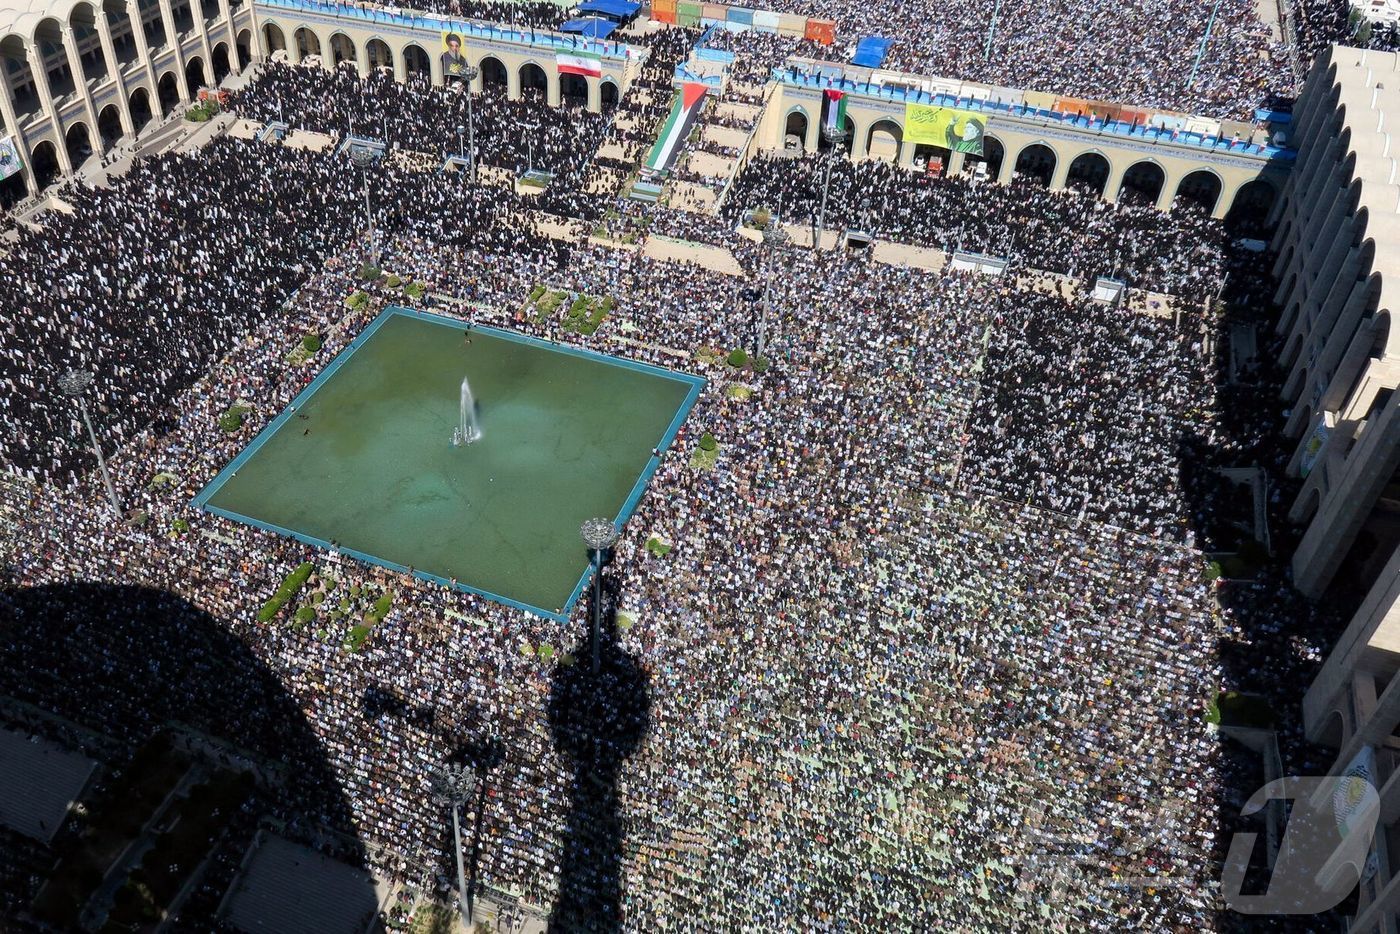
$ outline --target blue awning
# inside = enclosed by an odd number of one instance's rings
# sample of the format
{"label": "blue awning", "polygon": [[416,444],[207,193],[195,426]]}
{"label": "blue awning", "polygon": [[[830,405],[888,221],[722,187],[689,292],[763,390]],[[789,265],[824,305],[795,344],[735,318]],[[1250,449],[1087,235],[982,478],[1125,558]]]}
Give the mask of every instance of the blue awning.
{"label": "blue awning", "polygon": [[876,36],[862,38],[859,42],[851,63],[861,66],[876,68],[882,64],[895,40]]}
{"label": "blue awning", "polygon": [[590,38],[605,38],[619,27],[614,21],[597,17],[585,17],[567,21],[560,26],[560,31],[567,33],[577,33]]}
{"label": "blue awning", "polygon": [[576,8],[576,13],[599,14],[612,18],[625,19],[636,14],[642,5],[631,0],[586,0]]}

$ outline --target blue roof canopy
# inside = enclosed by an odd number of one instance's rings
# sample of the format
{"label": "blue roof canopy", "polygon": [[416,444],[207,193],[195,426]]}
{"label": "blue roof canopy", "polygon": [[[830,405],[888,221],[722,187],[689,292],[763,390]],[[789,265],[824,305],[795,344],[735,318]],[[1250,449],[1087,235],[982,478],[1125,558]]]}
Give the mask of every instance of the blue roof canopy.
{"label": "blue roof canopy", "polygon": [[605,38],[619,27],[614,21],[597,17],[584,17],[567,21],[560,26],[560,31],[567,33],[577,33],[590,38]]}
{"label": "blue roof canopy", "polygon": [[862,38],[859,42],[856,51],[852,59],[852,64],[868,67],[878,67],[883,63],[894,40],[876,36]]}
{"label": "blue roof canopy", "polygon": [[601,14],[608,17],[623,19],[636,15],[642,4],[628,0],[586,0],[575,9],[577,13]]}

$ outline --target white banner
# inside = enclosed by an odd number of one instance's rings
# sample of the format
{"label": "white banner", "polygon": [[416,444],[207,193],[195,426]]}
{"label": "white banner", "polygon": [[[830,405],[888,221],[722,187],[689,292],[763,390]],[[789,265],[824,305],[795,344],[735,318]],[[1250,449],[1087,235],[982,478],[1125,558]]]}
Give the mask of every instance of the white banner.
{"label": "white banner", "polygon": [[[1376,781],[1376,765],[1374,748],[1366,745],[1356,755],[1342,775],[1333,796],[1333,810],[1339,832],[1343,838],[1348,834],[1352,820],[1363,803],[1368,800],[1366,793],[1368,787],[1374,788]],[[1371,796],[1370,800],[1374,803],[1375,797]]]}
{"label": "white banner", "polygon": [[0,140],[0,181],[7,179],[21,170],[22,164],[13,136]]}

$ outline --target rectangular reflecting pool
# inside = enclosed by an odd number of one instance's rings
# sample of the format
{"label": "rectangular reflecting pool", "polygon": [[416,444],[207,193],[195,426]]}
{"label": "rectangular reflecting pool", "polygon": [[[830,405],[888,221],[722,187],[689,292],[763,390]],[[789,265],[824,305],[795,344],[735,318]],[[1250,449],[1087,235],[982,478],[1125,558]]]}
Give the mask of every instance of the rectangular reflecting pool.
{"label": "rectangular reflecting pool", "polygon": [[[361,560],[418,574],[547,617],[564,620],[585,584],[590,566],[578,529],[586,518],[601,516],[627,521],[658,463],[652,452],[668,447],[705,383],[699,377],[530,338],[418,311],[392,307],[378,317],[194,499],[194,505],[228,518],[282,533],[321,547],[334,547]],[[467,445],[453,446],[453,432],[459,423],[460,384],[465,376],[475,397],[481,437]]]}

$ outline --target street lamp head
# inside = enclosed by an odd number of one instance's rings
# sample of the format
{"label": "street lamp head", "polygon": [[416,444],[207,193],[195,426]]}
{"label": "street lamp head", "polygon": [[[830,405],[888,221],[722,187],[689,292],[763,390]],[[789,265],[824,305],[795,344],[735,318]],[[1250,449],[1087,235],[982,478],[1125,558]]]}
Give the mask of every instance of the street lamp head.
{"label": "street lamp head", "polygon": [[461,73],[462,75],[468,82],[473,81],[480,75],[480,71],[477,67],[467,66]]}
{"label": "street lamp head", "polygon": [[456,127],[456,131],[459,136],[465,135],[466,130],[465,126],[459,125]]}
{"label": "street lamp head", "polygon": [[765,228],[762,232],[762,237],[764,242],[771,247],[780,247],[790,240],[790,235],[783,229],[776,227]]}
{"label": "street lamp head", "polygon": [[592,518],[585,521],[580,528],[580,534],[589,548],[595,551],[602,551],[614,546],[621,536],[611,520],[604,518]]}
{"label": "street lamp head", "polygon": [[70,369],[57,378],[57,383],[59,388],[64,394],[72,396],[81,396],[94,379],[94,374],[90,371],[78,369]]}
{"label": "street lamp head", "polygon": [[377,161],[377,157],[371,150],[361,147],[352,147],[350,150],[350,158],[353,164],[359,168],[366,169]]}
{"label": "street lamp head", "polygon": [[438,800],[444,802],[462,801],[469,795],[472,781],[472,774],[466,766],[447,764],[434,771],[431,776],[433,796]]}
{"label": "street lamp head", "polygon": [[849,132],[843,128],[824,128],[823,131],[828,141],[834,145],[839,145],[845,142],[849,135]]}

